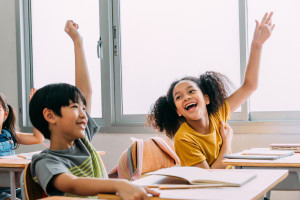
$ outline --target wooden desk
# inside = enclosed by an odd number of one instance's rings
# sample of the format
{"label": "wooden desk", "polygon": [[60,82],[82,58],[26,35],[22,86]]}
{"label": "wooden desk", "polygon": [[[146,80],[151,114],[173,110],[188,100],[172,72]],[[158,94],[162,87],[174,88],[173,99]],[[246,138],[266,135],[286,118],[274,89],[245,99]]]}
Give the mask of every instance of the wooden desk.
{"label": "wooden desk", "polygon": [[[177,199],[199,199],[230,200],[249,200],[263,199],[265,194],[281,181],[286,178],[288,174],[288,170],[246,170],[250,173],[254,173],[257,174],[257,177],[244,185],[240,187],[227,187],[209,188],[187,189],[162,190],[158,190],[161,194],[160,197],[153,197],[149,199],[156,200],[160,199],[164,200]],[[118,196],[114,195],[99,194],[98,197],[100,199],[119,199]],[[166,178],[162,176],[158,176],[161,180]],[[152,183],[155,184],[158,180],[157,180]],[[141,182],[142,178],[138,181]]]}
{"label": "wooden desk", "polygon": [[48,197],[41,199],[44,200],[87,200],[89,199],[83,198],[70,197],[58,196],[51,196],[53,197]]}
{"label": "wooden desk", "polygon": [[276,186],[273,190],[287,190],[300,191],[300,153],[295,153],[294,155],[274,160],[262,160],[240,159],[227,159],[223,160],[222,164],[234,166],[237,169],[284,169],[289,170],[289,174],[287,178],[282,182]]}
{"label": "wooden desk", "polygon": [[16,198],[16,187],[20,187],[20,180],[21,174],[25,167],[25,166],[31,162],[31,160],[21,159],[0,159],[0,187],[10,187],[11,189],[11,195],[13,200]]}

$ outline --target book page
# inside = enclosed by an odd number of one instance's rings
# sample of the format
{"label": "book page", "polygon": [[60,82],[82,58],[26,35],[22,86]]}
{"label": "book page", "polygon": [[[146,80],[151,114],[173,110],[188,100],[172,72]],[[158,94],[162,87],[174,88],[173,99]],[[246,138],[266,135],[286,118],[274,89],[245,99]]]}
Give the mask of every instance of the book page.
{"label": "book page", "polygon": [[210,173],[208,171],[197,167],[172,167],[168,168],[165,168],[152,172],[146,174],[150,175],[161,175],[179,177],[187,180],[190,184],[194,179],[201,178],[202,175],[206,173]]}
{"label": "book page", "polygon": [[256,177],[256,175],[252,173],[244,172],[238,172],[234,170],[208,170],[196,167],[169,167],[171,168],[166,168],[151,172],[146,174],[155,175],[161,175],[179,177],[187,180],[191,184],[199,184],[216,183],[235,186],[240,186]]}
{"label": "book page", "polygon": [[201,188],[218,187],[222,187],[226,186],[223,184],[213,184],[205,183],[197,184],[192,185],[186,180],[182,178],[170,176],[156,175],[150,175],[145,177],[144,177],[134,181],[131,183],[138,185],[150,188],[157,188],[162,190],[169,189],[182,189]]}

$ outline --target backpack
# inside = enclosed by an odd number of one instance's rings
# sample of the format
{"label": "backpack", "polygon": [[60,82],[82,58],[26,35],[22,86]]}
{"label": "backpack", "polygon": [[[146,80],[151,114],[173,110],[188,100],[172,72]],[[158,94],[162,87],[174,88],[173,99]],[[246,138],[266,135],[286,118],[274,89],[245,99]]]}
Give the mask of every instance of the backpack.
{"label": "backpack", "polygon": [[153,171],[158,170],[156,169],[171,167],[179,164],[179,159],[174,150],[172,144],[168,138],[164,139],[160,137],[152,137],[146,140],[131,138],[132,143],[121,155],[118,164],[109,172],[108,176],[111,178],[121,178],[126,179],[131,181],[136,180],[140,178],[142,174]]}

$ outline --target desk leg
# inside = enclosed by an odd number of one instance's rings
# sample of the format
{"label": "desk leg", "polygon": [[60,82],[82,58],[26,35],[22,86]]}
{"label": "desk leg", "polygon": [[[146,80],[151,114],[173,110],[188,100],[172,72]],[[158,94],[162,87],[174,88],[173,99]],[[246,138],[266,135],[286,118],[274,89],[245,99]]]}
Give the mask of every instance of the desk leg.
{"label": "desk leg", "polygon": [[271,192],[272,191],[268,191],[265,196],[264,199],[265,200],[270,200]]}
{"label": "desk leg", "polygon": [[234,166],[234,169],[242,169],[242,166]]}
{"label": "desk leg", "polygon": [[12,200],[16,200],[16,188],[15,177],[15,173],[14,171],[10,171],[10,182],[11,194],[11,198]]}

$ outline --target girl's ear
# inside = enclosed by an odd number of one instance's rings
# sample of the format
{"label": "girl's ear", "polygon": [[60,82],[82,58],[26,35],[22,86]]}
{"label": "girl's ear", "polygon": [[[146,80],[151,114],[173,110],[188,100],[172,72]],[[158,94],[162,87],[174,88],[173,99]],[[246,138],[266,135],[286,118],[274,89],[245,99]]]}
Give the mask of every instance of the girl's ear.
{"label": "girl's ear", "polygon": [[208,95],[206,94],[205,93],[204,97],[206,105],[210,104],[210,99]]}
{"label": "girl's ear", "polygon": [[179,117],[183,116],[182,115],[176,108],[176,111]]}
{"label": "girl's ear", "polygon": [[9,114],[9,110],[7,110],[6,112],[5,110],[4,117],[4,122],[6,120]]}
{"label": "girl's ear", "polygon": [[50,124],[54,124],[56,123],[55,116],[55,112],[54,114],[53,110],[46,108],[43,110],[43,115],[46,121]]}

